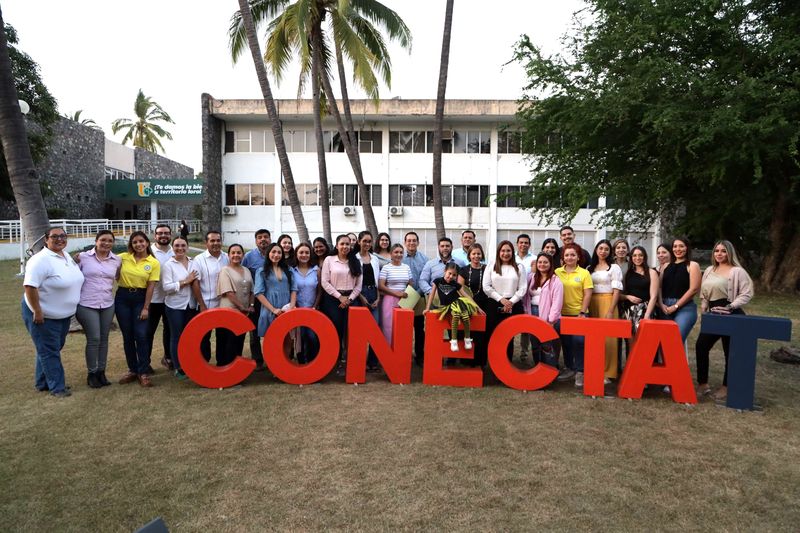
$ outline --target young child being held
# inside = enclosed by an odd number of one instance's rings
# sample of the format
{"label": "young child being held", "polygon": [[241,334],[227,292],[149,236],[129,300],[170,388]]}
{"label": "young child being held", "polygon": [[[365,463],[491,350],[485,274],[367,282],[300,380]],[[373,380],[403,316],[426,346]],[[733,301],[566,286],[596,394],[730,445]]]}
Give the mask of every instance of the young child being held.
{"label": "young child being held", "polygon": [[446,265],[443,276],[433,281],[433,288],[429,295],[425,311],[430,311],[435,295],[438,295],[440,307],[432,311],[440,315],[440,320],[444,320],[449,315],[451,323],[450,347],[453,352],[458,351],[457,333],[459,322],[463,323],[465,332],[464,345],[467,350],[472,349],[473,345],[470,330],[470,317],[476,313],[483,313],[471,297],[466,294],[462,285],[457,282],[458,266],[452,262]]}

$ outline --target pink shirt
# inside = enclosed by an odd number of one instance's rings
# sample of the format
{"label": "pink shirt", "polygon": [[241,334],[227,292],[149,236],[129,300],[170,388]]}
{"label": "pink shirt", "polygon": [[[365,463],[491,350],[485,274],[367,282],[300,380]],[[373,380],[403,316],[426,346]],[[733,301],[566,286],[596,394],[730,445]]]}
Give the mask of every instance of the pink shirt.
{"label": "pink shirt", "polygon": [[94,309],[105,309],[112,306],[114,301],[113,292],[113,286],[122,260],[110,251],[106,258],[101,260],[96,254],[96,250],[94,249],[79,254],[79,266],[85,278],[81,291],[79,305]]}
{"label": "pink shirt", "polygon": [[323,263],[321,277],[321,283],[324,290],[333,297],[338,299],[341,295],[340,291],[353,291],[348,297],[351,301],[355,300],[361,292],[362,282],[362,274],[355,278],[351,275],[348,262],[340,260],[337,256],[328,256]]}

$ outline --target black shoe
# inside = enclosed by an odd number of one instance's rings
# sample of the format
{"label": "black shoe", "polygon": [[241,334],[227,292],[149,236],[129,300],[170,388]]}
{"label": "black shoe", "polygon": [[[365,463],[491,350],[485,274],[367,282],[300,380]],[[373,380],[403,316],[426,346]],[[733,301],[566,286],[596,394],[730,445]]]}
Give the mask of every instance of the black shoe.
{"label": "black shoe", "polygon": [[147,369],[144,373],[144,375],[150,376],[155,374],[155,371],[152,366],[149,365]]}
{"label": "black shoe", "polygon": [[67,389],[63,391],[55,392],[51,392],[50,395],[54,397],[61,398],[71,397],[71,392]]}
{"label": "black shoe", "polygon": [[101,386],[107,386],[111,385],[105,374],[105,370],[101,370],[96,373],[96,375]]}
{"label": "black shoe", "polygon": [[89,372],[87,375],[87,385],[91,388],[100,388],[103,386],[98,377],[98,372]]}

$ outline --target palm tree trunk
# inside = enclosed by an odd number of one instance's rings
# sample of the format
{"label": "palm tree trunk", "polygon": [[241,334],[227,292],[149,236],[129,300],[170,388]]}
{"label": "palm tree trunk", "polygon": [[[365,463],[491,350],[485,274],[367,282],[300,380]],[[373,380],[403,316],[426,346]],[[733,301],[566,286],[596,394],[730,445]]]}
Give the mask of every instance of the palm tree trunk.
{"label": "palm tree trunk", "polygon": [[[39,179],[33,162],[28,141],[26,127],[18,102],[18,96],[11,71],[11,62],[8,52],[4,21],[0,10],[0,137],[7,165],[8,172],[18,211],[24,227],[25,238],[28,243],[35,243],[49,229],[49,220],[42,197]],[[36,252],[41,247],[41,243],[33,245]]]}
{"label": "palm tree trunk", "polygon": [[[320,190],[320,202],[324,237],[328,243],[332,243],[332,234],[330,216],[330,204],[325,151],[322,124],[320,97],[320,86],[319,79],[322,74],[320,49],[314,45],[312,52],[312,66],[311,71],[313,109]],[[315,34],[321,31],[321,20],[319,20],[312,30]]]}
{"label": "palm tree trunk", "polygon": [[[284,140],[281,123],[275,105],[256,34],[253,18],[247,0],[238,0],[243,23],[247,37],[249,46],[256,70],[264,101],[272,126],[273,135],[290,206],[298,233],[299,241],[304,242],[309,242],[309,236],[299,200]],[[276,208],[280,209],[280,202],[276,198]]]}
{"label": "palm tree trunk", "polygon": [[453,6],[454,0],[447,0],[440,62],[440,69],[438,82],[433,139],[433,157],[432,180],[434,215],[437,238],[446,237],[443,217],[442,194],[442,139],[443,119],[449,60]]}
{"label": "palm tree trunk", "polygon": [[337,70],[340,83],[340,87],[342,98],[342,102],[345,119],[345,123],[351,144],[356,142],[354,123],[353,123],[347,87],[347,81],[340,44],[338,40],[335,40],[335,49],[337,64]]}
{"label": "palm tree trunk", "polygon": [[[364,182],[357,146],[350,142],[350,138],[344,125],[329,79],[327,75],[321,75],[320,77],[329,107],[337,123],[337,129],[342,139],[343,144],[355,176],[358,185],[365,221],[366,228],[376,237],[378,233],[377,226],[372,207],[369,193]],[[321,49],[321,44],[319,41],[319,36],[312,35],[312,47]]]}

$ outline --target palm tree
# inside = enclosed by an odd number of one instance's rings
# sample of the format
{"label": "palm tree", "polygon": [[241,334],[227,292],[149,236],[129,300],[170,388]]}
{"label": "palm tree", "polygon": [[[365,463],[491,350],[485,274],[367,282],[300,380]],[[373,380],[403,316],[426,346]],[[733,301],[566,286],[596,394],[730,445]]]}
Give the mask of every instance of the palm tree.
{"label": "palm tree", "polygon": [[93,119],[83,118],[82,120],[81,115],[84,110],[77,110],[74,114],[70,115],[63,115],[64,118],[77,122],[82,125],[97,130],[102,131],[102,130]]}
{"label": "palm tree", "polygon": [[440,69],[438,83],[433,138],[433,154],[432,185],[435,225],[438,239],[446,237],[443,216],[441,176],[442,172],[442,135],[445,98],[449,59],[453,6],[455,0],[447,0],[446,7],[440,63]]}
{"label": "palm tree", "polygon": [[0,9],[0,138],[5,156],[8,172],[16,203],[25,233],[26,242],[35,243],[49,228],[49,220],[42,196],[40,184],[30,151],[25,123],[19,104],[18,96],[12,73],[7,40],[4,30],[5,24]]}
{"label": "palm tree", "polygon": [[267,112],[272,124],[272,131],[284,182],[293,216],[300,241],[309,242],[309,236],[300,204],[284,140],[281,122],[276,109],[267,74],[257,37],[253,17],[247,0],[238,0],[240,9],[239,13],[256,71]]}
{"label": "palm tree", "polygon": [[[287,6],[289,0],[251,0],[254,16],[259,22],[274,19],[269,23],[266,59],[278,79],[290,61],[292,50],[298,50],[301,66],[300,93],[309,74],[312,81],[312,93],[317,81],[322,84],[322,95],[312,94],[315,99],[325,98],[329,111],[335,117],[338,132],[358,184],[367,228],[377,234],[377,227],[368,191],[364,182],[346,87],[343,58],[346,54],[353,66],[354,80],[377,102],[379,85],[376,70],[388,86],[391,81],[391,63],[386,45],[375,24],[383,27],[391,39],[397,39],[403,47],[410,48],[410,32],[398,14],[374,0],[331,0],[299,1]],[[332,54],[322,27],[324,21],[330,18],[330,31],[335,47],[346,123],[342,120],[330,82],[330,59]],[[243,48],[241,23],[234,14],[229,31],[231,53],[235,59]],[[322,138],[321,123],[315,119],[318,140]],[[318,145],[318,159],[324,158],[324,151]],[[315,64],[313,52],[316,48],[320,53]],[[323,200],[323,220],[328,206]],[[321,174],[320,180],[326,180],[326,175]]]}
{"label": "palm tree", "polygon": [[112,121],[112,133],[116,134],[119,130],[128,129],[121,143],[126,144],[131,140],[133,145],[151,152],[164,151],[160,138],[172,139],[172,135],[161,127],[157,122],[175,124],[168,114],[161,106],[150,97],[146,97],[140,88],[136,98],[134,108],[135,119],[120,118]]}

